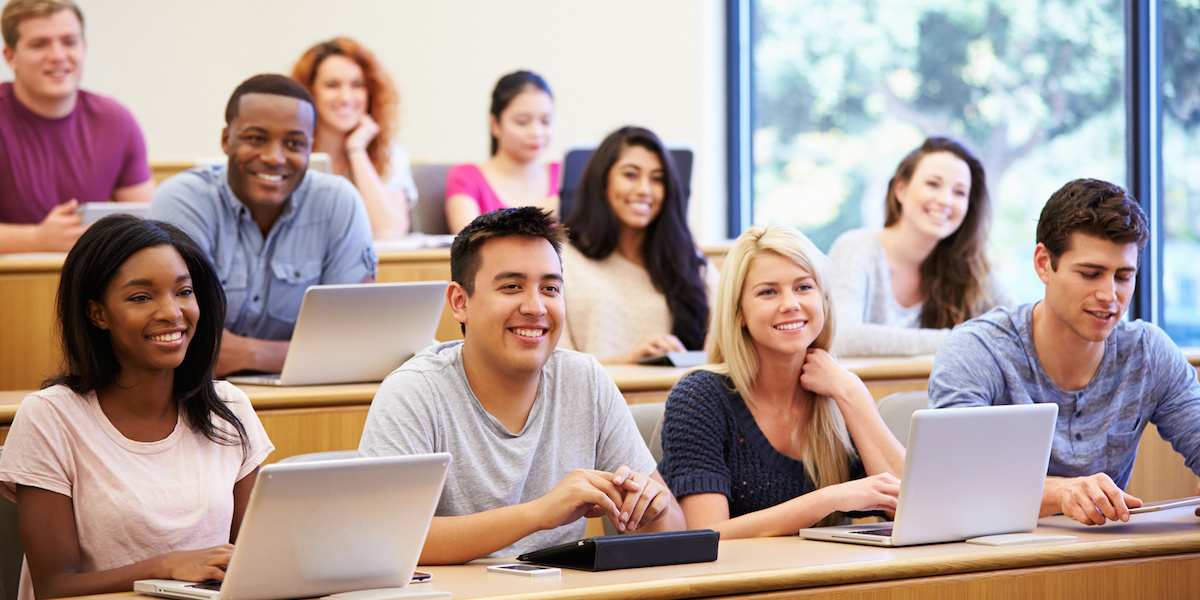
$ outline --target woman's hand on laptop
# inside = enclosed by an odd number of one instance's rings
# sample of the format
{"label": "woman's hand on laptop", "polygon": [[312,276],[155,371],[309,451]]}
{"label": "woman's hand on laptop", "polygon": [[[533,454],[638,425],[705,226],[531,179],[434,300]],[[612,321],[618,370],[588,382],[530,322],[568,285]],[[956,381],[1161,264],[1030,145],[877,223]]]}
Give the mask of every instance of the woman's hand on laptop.
{"label": "woman's hand on laptop", "polygon": [[1041,517],[1059,512],[1085,525],[1103,525],[1107,520],[1127,522],[1129,518],[1128,508],[1136,508],[1142,506],[1142,500],[1127,493],[1120,489],[1106,473],[1098,473],[1090,476],[1069,478],[1057,477],[1048,477],[1044,490]]}
{"label": "woman's hand on laptop", "polygon": [[897,507],[901,480],[886,472],[860,479],[852,480],[818,490],[826,494],[831,504],[831,509],[827,512],[870,511],[879,510],[894,512]]}
{"label": "woman's hand on laptop", "polygon": [[623,501],[620,506],[620,519],[612,521],[618,531],[627,532],[636,530],[644,523],[651,523],[670,505],[671,495],[667,488],[647,474],[635,472],[629,467],[622,465],[613,475],[612,483],[623,492]]}
{"label": "woman's hand on laptop", "polygon": [[222,545],[194,551],[177,551],[166,554],[161,557],[161,564],[155,576],[157,578],[190,581],[223,580],[234,548],[233,544]]}

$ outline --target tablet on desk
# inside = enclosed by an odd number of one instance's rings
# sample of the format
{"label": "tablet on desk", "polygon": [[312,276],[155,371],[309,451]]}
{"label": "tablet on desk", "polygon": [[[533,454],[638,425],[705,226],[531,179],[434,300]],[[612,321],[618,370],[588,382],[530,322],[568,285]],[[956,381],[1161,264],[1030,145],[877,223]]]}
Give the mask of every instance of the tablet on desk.
{"label": "tablet on desk", "polygon": [[1146,503],[1140,507],[1128,509],[1130,514],[1138,514],[1194,505],[1200,505],[1200,496],[1180,499]]}
{"label": "tablet on desk", "polygon": [[653,366],[694,367],[706,364],[707,360],[707,353],[703,350],[695,350],[693,351],[681,351],[669,352],[663,355],[649,356],[639,360],[637,364]]}

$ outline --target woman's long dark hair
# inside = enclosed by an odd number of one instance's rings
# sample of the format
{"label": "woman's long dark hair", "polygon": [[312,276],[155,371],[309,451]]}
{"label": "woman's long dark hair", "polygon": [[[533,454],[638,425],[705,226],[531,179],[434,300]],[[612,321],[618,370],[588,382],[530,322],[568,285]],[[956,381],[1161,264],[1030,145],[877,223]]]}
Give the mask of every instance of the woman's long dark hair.
{"label": "woman's long dark hair", "polygon": [[658,156],[664,171],[664,194],[661,212],[648,226],[642,252],[647,270],[654,285],[666,298],[673,319],[672,332],[690,351],[703,348],[709,317],[709,309],[701,269],[706,263],[698,252],[686,221],[687,204],[675,164],[659,138],[649,130],[640,127],[626,126],[609,135],[594,152],[585,167],[574,207],[565,222],[571,243],[585,256],[597,260],[606,258],[615,250],[618,239],[618,223],[608,200],[608,185],[609,175],[624,149],[633,146],[645,148]]}
{"label": "woman's long dark hair", "polygon": [[[81,394],[103,389],[115,382],[120,366],[108,332],[97,327],[88,316],[88,301],[100,302],[119,269],[131,256],[142,249],[165,245],[172,246],[183,259],[190,273],[200,315],[183,361],[175,370],[174,383],[175,398],[189,425],[212,441],[227,445],[240,444],[246,448],[246,432],[241,422],[218,396],[213,383],[213,371],[219,351],[226,307],[225,295],[212,265],[203,251],[189,236],[170,224],[126,215],[112,215],[100,219],[86,230],[69,253],[64,263],[57,294],[57,311],[65,366],[59,375],[44,382],[43,387],[62,383]],[[236,435],[216,427],[210,417],[214,414],[231,425]]]}
{"label": "woman's long dark hair", "polygon": [[968,207],[962,223],[954,233],[939,242],[920,266],[920,291],[924,299],[919,324],[924,328],[949,328],[982,314],[989,301],[983,285],[990,273],[986,255],[987,235],[990,225],[990,202],[983,165],[967,148],[952,139],[932,136],[902,160],[888,186],[885,228],[899,222],[902,209],[895,192],[900,184],[910,184],[920,160],[931,153],[949,152],[965,162],[971,174],[971,186],[968,196]]}

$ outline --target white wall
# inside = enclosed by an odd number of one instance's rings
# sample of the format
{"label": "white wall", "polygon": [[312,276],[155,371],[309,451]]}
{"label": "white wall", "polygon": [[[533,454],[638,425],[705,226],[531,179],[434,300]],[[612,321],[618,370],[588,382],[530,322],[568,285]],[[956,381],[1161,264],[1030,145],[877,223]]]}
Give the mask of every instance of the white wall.
{"label": "white wall", "polygon": [[[152,161],[220,155],[219,138],[227,97],[241,80],[259,72],[288,72],[302,51],[314,43],[340,34],[355,38],[377,53],[401,91],[401,140],[416,161],[451,162],[484,160],[488,152],[487,115],[491,88],[500,76],[523,67],[545,75],[555,94],[558,127],[550,156],[559,156],[573,141],[597,141],[620,125],[637,124],[651,128],[664,139],[692,141],[699,153],[690,222],[700,240],[723,239],[725,218],[724,47],[723,2],[719,0],[498,0],[358,0],[334,3],[327,0],[206,0],[188,3],[171,0],[76,0],[84,12],[89,46],[83,87],[114,97],[130,108],[143,127]],[[11,79],[11,73],[0,65],[0,80]]]}

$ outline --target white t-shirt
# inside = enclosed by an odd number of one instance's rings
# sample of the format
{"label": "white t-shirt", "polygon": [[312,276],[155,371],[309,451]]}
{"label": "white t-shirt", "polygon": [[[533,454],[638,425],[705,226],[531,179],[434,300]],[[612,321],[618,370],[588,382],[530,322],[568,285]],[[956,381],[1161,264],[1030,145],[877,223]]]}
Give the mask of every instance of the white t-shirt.
{"label": "white t-shirt", "polygon": [[[406,455],[449,451],[454,459],[435,515],[442,516],[466,515],[532,501],[545,495],[575,468],[596,469],[612,472],[626,464],[635,472],[653,473],[657,466],[639,433],[625,401],[615,384],[594,357],[571,351],[555,350],[544,367],[537,395],[522,431],[512,434],[480,404],[468,385],[462,361],[462,340],[440,344],[423,350],[386,378],[372,401],[359,447],[361,456]],[[582,538],[586,527],[584,518],[555,529],[536,532],[489,556],[510,556]]]}
{"label": "white t-shirt", "polygon": [[[62,384],[29,394],[20,404],[0,458],[0,492],[14,501],[16,485],[37,487],[72,498],[83,571],[92,572],[120,567],[174,551],[201,549],[228,543],[232,518],[234,484],[252,472],[274,449],[244,392],[226,382],[216,382],[216,390],[246,429],[249,450],[244,455],[241,444],[219,445],[187,425],[182,411],[173,433],[158,442],[137,442],[124,437],[103,413],[94,392],[81,396]],[[34,600],[27,565],[22,570],[18,600]],[[232,431],[228,423],[214,415],[213,422],[225,431]]]}

